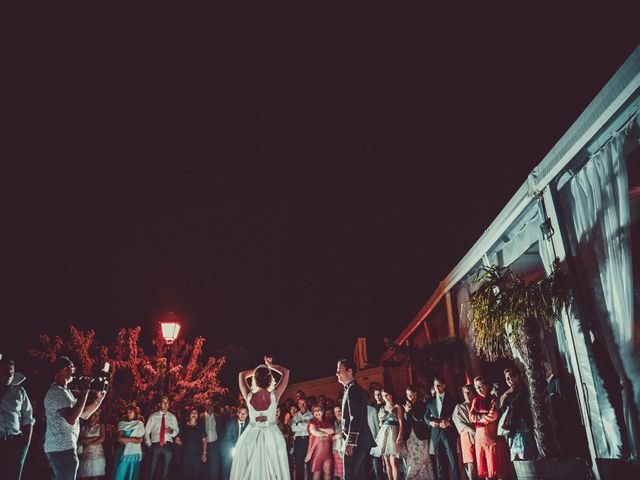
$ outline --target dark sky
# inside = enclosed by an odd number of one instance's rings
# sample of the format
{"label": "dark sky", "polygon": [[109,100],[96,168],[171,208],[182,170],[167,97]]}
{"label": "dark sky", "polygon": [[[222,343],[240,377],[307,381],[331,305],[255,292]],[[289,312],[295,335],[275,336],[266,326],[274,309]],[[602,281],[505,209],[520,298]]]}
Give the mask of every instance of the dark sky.
{"label": "dark sky", "polygon": [[331,374],[335,357],[350,355],[357,336],[368,336],[372,353],[381,352],[382,336],[395,337],[417,312],[439,282],[464,255],[537,164],[638,44],[638,34],[623,18],[604,32],[596,14],[587,22],[569,17],[551,23],[547,15],[514,14],[508,21],[462,21],[405,13],[400,19],[384,13],[330,20],[307,16],[296,21],[258,19],[133,19],[77,26],[40,19],[15,32],[5,67],[9,126],[4,132],[14,149],[4,167],[2,196],[5,224],[5,318],[17,327],[17,340],[0,339],[1,349],[20,353],[36,343],[38,332],[64,333],[69,323],[96,329],[105,340],[115,334],[115,326],[136,325],[152,330],[154,311],[176,305],[186,313],[185,336],[204,335],[211,349],[237,343],[257,355],[268,353],[293,369],[296,380]]}

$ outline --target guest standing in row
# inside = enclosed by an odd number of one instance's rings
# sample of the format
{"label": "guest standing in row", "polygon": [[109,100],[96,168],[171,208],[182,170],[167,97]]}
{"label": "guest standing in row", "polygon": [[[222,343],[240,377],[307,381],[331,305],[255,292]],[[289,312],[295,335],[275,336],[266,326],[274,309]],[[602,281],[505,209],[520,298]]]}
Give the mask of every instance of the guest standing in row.
{"label": "guest standing in row", "polygon": [[15,373],[15,363],[11,360],[0,357],[0,439],[0,461],[4,477],[8,480],[20,480],[24,464],[30,443],[35,422],[31,403],[24,388],[18,385],[13,385]]}
{"label": "guest standing in row", "polygon": [[100,424],[100,410],[98,409],[90,416],[88,421],[81,426],[81,431],[79,441],[82,452],[79,458],[79,467],[77,477],[90,480],[95,480],[102,478],[106,475],[106,462],[103,445],[105,440],[105,429],[104,425]]}
{"label": "guest standing in row", "polygon": [[342,410],[340,405],[336,405],[334,408],[334,428],[335,432],[332,438],[333,442],[332,448],[333,448],[334,465],[333,476],[343,480],[344,477],[344,465],[342,455],[344,448],[344,440],[345,442],[342,426]]}
{"label": "guest standing in row", "polygon": [[144,440],[145,430],[144,424],[139,419],[138,409],[133,405],[129,405],[126,410],[125,419],[117,424],[117,440],[119,445],[116,452],[116,458],[114,468],[114,480],[139,480],[140,474],[140,468],[142,457],[142,448],[141,444]]}
{"label": "guest standing in row", "polygon": [[462,394],[465,402],[456,405],[452,418],[460,436],[460,444],[463,463],[468,480],[475,480],[476,476],[475,459],[475,424],[470,419],[469,415],[475,394],[473,386],[469,384],[462,387]]}
{"label": "guest standing in row", "polygon": [[405,480],[433,480],[434,474],[429,453],[429,445],[430,429],[425,420],[427,404],[418,398],[418,388],[414,386],[409,386],[406,390],[406,395],[407,399],[404,405],[405,415],[405,433],[404,438],[406,439],[407,455],[405,461]]}
{"label": "guest standing in row", "polygon": [[504,412],[509,408],[509,414],[508,418],[511,424],[505,426],[509,431],[507,438],[510,454],[511,461],[517,460],[530,460],[535,458],[537,451],[533,434],[533,423],[528,390],[522,381],[522,378],[518,370],[514,368],[508,368],[504,370],[505,380],[509,388],[502,396],[500,400],[500,409]]}
{"label": "guest standing in row", "polygon": [[307,400],[299,397],[298,402],[299,411],[294,416],[291,423],[291,428],[293,436],[294,449],[293,453],[295,465],[295,476],[296,480],[304,480],[304,473],[307,469],[307,475],[311,475],[307,465],[304,461],[309,447],[309,438],[308,425],[313,417],[312,413],[308,411]]}
{"label": "guest standing in row", "polygon": [[313,417],[308,424],[309,442],[309,447],[305,459],[305,463],[309,464],[313,480],[330,480],[333,472],[333,456],[331,438],[335,431],[332,424],[327,421],[324,417],[324,409],[322,405],[318,404],[313,407],[312,412]]}
{"label": "guest standing in row", "polygon": [[173,455],[172,450],[172,446],[174,439],[179,433],[179,429],[178,422],[174,414],[169,411],[170,402],[168,396],[162,396],[160,402],[160,409],[149,416],[145,430],[145,441],[150,450],[150,456],[151,458],[147,478],[153,480],[157,469],[161,471],[161,480],[168,480],[169,472],[169,466]]}
{"label": "guest standing in row", "polygon": [[[378,386],[373,391],[373,403],[368,407],[369,411],[369,427],[374,439],[376,438],[380,429],[380,425],[378,417],[379,410],[384,406],[384,401],[382,397],[382,387]],[[374,475],[376,480],[384,480],[385,476],[383,465],[383,460],[374,447],[371,451],[372,464]]]}
{"label": "guest standing in row", "polygon": [[490,387],[485,379],[479,376],[474,379],[474,383],[478,396],[473,399],[469,417],[475,424],[475,445],[477,472],[479,477],[487,479],[495,478],[502,479],[507,478],[507,455],[505,442],[497,434],[497,425],[499,414],[496,399],[489,394]]}
{"label": "guest standing in row", "polygon": [[249,422],[248,413],[248,409],[245,405],[237,408],[236,418],[227,422],[227,425],[221,445],[222,460],[223,478],[225,480],[229,480],[231,472],[235,447],[240,437],[245,431]]}
{"label": "guest standing in row", "polygon": [[206,456],[206,462],[203,468],[206,473],[207,480],[219,480],[221,473],[222,464],[221,443],[224,432],[225,420],[220,416],[215,414],[214,408],[215,408],[214,402],[210,398],[205,401],[205,411],[202,416],[202,420],[204,424],[207,439]]}
{"label": "guest standing in row", "polygon": [[435,392],[435,396],[427,406],[426,418],[431,426],[431,440],[436,457],[437,473],[437,479],[442,480],[446,478],[447,461],[452,474],[453,480],[460,480],[457,452],[457,440],[458,434],[456,429],[452,422],[452,416],[457,403],[453,396],[446,393],[446,384],[440,379],[435,377],[433,385]]}
{"label": "guest standing in row", "polygon": [[186,480],[198,480],[201,473],[202,465],[207,463],[207,435],[203,423],[198,421],[198,411],[195,409],[190,409],[186,422],[181,426],[179,435],[176,439],[176,443],[181,446],[182,472],[182,478]]}
{"label": "guest standing in row", "polygon": [[400,477],[400,457],[404,455],[405,451],[404,442],[404,419],[401,407],[394,402],[392,394],[388,390],[383,390],[383,398],[385,402],[384,406],[380,409],[379,414],[380,429],[376,438],[377,447],[374,447],[374,453],[383,458],[387,474],[389,480],[398,480]]}

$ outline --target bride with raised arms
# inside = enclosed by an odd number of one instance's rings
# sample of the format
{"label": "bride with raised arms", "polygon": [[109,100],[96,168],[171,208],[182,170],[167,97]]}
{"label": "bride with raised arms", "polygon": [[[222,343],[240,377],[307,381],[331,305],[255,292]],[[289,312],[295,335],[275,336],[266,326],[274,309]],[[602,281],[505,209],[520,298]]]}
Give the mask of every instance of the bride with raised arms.
{"label": "bride with raised arms", "polygon": [[[290,480],[290,474],[285,440],[276,423],[275,411],[279,401],[287,386],[289,378],[289,370],[281,366],[273,365],[271,357],[264,356],[265,364],[257,366],[254,370],[249,370],[239,373],[239,388],[246,401],[249,412],[250,422],[236,444],[230,476],[230,480]],[[280,380],[276,385],[272,372],[273,370],[281,376]],[[247,380],[252,377],[252,386]]]}

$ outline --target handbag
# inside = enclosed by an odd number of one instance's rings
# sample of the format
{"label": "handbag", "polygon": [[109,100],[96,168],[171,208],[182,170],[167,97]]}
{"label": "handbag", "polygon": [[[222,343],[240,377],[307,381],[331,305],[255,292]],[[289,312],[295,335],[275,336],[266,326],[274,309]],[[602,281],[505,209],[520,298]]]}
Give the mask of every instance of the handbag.
{"label": "handbag", "polygon": [[499,436],[505,436],[505,437],[509,435],[512,429],[513,413],[513,409],[509,405],[500,418],[498,422],[498,427],[497,432]]}

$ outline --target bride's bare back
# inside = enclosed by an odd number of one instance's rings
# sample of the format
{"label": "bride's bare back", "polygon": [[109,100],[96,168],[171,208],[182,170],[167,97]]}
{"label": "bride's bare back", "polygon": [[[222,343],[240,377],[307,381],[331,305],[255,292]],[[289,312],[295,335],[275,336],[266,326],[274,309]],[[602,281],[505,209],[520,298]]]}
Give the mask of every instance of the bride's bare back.
{"label": "bride's bare back", "polygon": [[[270,392],[265,389],[261,389],[252,394],[250,401],[250,403],[256,411],[262,412],[268,410],[271,404]],[[256,417],[256,421],[265,421],[267,417]]]}

